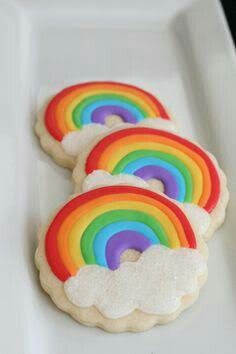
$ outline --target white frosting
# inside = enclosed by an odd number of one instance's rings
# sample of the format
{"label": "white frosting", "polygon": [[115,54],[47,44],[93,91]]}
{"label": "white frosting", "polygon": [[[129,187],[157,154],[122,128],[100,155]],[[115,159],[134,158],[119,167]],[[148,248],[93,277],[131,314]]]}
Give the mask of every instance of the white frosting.
{"label": "white frosting", "polygon": [[[67,154],[76,157],[81,150],[91,142],[93,141],[93,139],[102,134],[110,131],[113,127],[112,128],[105,125],[98,124],[92,123],[94,124],[90,124],[83,126],[82,130],[77,130],[69,133],[64,136],[61,143],[64,150]],[[159,119],[150,118],[146,118],[136,125],[143,126],[152,127],[158,129],[166,130],[172,132],[176,132],[176,129],[173,123],[168,120],[157,118]],[[124,128],[132,126],[131,124],[122,122],[117,124],[116,123],[116,127],[122,127]]]}
{"label": "white frosting", "polygon": [[181,205],[184,210],[185,213],[193,227],[195,231],[198,236],[204,236],[206,233],[211,223],[211,216],[202,208],[197,205],[189,203],[183,203]]}
{"label": "white frosting", "polygon": [[90,190],[96,188],[104,186],[121,185],[129,185],[143,188],[147,188],[149,186],[148,185],[145,181],[138,177],[132,175],[124,174],[112,175],[108,172],[101,170],[95,170],[84,179],[82,186],[82,191],[85,192]]}
{"label": "white frosting", "polygon": [[70,301],[75,305],[79,307],[89,307],[94,305],[102,314],[108,318],[116,319],[127,315],[137,309],[149,314],[168,315],[177,311],[181,304],[182,296],[193,294],[199,289],[198,277],[207,271],[206,263],[200,253],[194,249],[178,248],[180,249],[170,249],[160,245],[149,247],[140,257],[137,262],[127,262],[121,263],[120,267],[115,271],[95,265],[89,265],[81,268],[75,276],[68,279],[64,284],[65,293]]}
{"label": "white frosting", "polygon": [[64,150],[68,155],[74,156],[76,157],[80,151],[95,138],[101,134],[102,134],[109,131],[109,129],[107,126],[99,124],[88,124],[83,127],[83,129],[71,132],[70,132],[64,136],[62,141],[61,143]]}
{"label": "white frosting", "polygon": [[171,132],[176,133],[177,131],[176,127],[172,121],[161,118],[160,120],[159,116],[156,120],[156,118],[147,118],[143,120],[138,123],[139,126],[144,126],[151,127],[157,129],[165,130]]}
{"label": "white frosting", "polygon": [[[142,120],[138,123],[137,122],[136,126],[150,127],[153,128],[167,131],[175,133],[177,131],[176,127],[172,121],[164,119],[160,117],[156,117],[158,118],[146,118]],[[134,126],[134,125],[129,123],[123,122],[118,122],[115,126],[117,128],[125,128]],[[114,126],[112,127],[113,129],[114,127]]]}

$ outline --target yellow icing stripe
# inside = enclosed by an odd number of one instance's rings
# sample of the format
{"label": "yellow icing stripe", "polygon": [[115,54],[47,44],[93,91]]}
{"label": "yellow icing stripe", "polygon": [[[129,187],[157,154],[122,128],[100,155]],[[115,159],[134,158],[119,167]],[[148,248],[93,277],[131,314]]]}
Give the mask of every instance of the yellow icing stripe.
{"label": "yellow icing stripe", "polygon": [[[73,226],[80,216],[85,215],[89,212],[94,203],[93,199],[92,201],[82,206],[78,209],[76,209],[65,219],[60,228],[58,234],[57,239],[58,249],[62,262],[66,268],[70,273],[72,275],[76,274],[77,268],[71,258],[68,247],[68,236],[69,232]],[[77,250],[79,257],[81,260],[80,267],[84,265],[85,264],[82,257],[81,250],[79,247]]]}
{"label": "yellow icing stripe", "polygon": [[115,148],[115,143],[107,147],[105,151],[101,156],[98,162],[97,168],[107,171],[111,173],[119,161],[124,157],[131,152],[144,149],[164,152],[171,154],[176,157],[183,162],[191,174],[193,179],[193,203],[197,204],[201,197],[203,189],[203,180],[202,171],[196,163],[191,157],[179,150],[167,145],[157,143],[143,142],[138,143],[128,143],[121,148]]}
{"label": "yellow icing stripe", "polygon": [[70,101],[67,96],[60,101],[56,110],[56,114],[58,125],[60,129],[64,135],[70,131],[74,130],[78,130],[72,119],[72,115],[73,111],[78,104],[84,99],[97,94],[116,94],[123,95],[128,98],[132,100],[146,111],[150,117],[156,117],[157,115],[155,111],[146,103],[144,99],[140,98],[136,95],[128,92],[121,89],[97,89],[81,94],[76,94],[71,95]]}
{"label": "yellow icing stripe", "polygon": [[105,205],[98,206],[97,208],[91,210],[87,213],[79,218],[73,226],[69,234],[69,254],[70,254],[74,264],[79,268],[84,264],[81,253],[80,246],[80,241],[84,231],[91,222],[98,216],[108,211],[124,209],[122,210],[136,210],[144,212],[152,216],[159,221],[160,221],[168,236],[171,248],[176,248],[180,247],[180,244],[177,232],[174,225],[165,213],[153,206],[143,202],[139,201],[120,201],[122,202],[109,203]]}

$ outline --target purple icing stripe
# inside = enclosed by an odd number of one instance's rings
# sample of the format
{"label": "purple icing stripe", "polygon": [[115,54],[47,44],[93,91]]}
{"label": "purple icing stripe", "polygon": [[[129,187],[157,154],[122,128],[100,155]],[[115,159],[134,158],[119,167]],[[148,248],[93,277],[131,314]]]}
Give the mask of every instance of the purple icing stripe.
{"label": "purple icing stripe", "polygon": [[107,116],[111,115],[115,115],[120,116],[123,120],[123,121],[135,124],[137,121],[136,117],[128,110],[122,107],[110,105],[106,106],[104,106],[96,108],[93,112],[92,115],[91,120],[95,123],[105,124],[105,120]]}
{"label": "purple icing stripe", "polygon": [[115,234],[111,237],[107,243],[106,250],[106,258],[108,267],[113,270],[117,269],[119,267],[121,254],[125,251],[129,249],[134,249],[140,252],[142,252],[148,248],[151,244],[150,240],[145,237],[144,235],[136,231],[126,230],[127,231],[122,231]]}
{"label": "purple icing stripe", "polygon": [[137,170],[134,174],[139,177],[140,177],[145,180],[153,179],[157,179],[161,181],[164,185],[164,193],[171,198],[176,199],[178,198],[178,186],[174,177],[170,172],[163,168],[159,166],[151,165],[147,166],[145,166]]}

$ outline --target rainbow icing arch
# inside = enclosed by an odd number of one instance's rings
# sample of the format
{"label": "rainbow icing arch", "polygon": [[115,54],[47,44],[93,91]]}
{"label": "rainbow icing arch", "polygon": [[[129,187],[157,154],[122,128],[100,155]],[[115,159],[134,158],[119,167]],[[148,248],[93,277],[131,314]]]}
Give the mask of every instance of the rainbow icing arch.
{"label": "rainbow icing arch", "polygon": [[93,148],[90,152],[86,160],[85,173],[89,174],[95,170],[104,170],[112,174],[133,174],[145,180],[157,179],[163,182],[165,195],[181,202],[187,202],[196,204],[203,208],[210,213],[216,206],[220,197],[220,180],[218,172],[212,160],[206,152],[197,145],[179,136],[169,132],[145,127],[131,127],[114,132],[101,139]]}
{"label": "rainbow icing arch", "polygon": [[47,230],[45,241],[45,249],[47,261],[54,275],[63,282],[77,273],[80,268],[87,264],[97,264],[114,270],[119,267],[121,253],[128,249],[134,249],[142,252],[150,246],[156,244],[161,244],[171,248],[185,247],[190,248],[196,248],[196,240],[194,232],[188,220],[182,210],[173,202],[163,196],[146,189],[130,186],[123,186],[110,186],[98,188],[77,196],[68,202],[57,214]]}
{"label": "rainbow icing arch", "polygon": [[106,116],[115,115],[121,117],[123,121],[134,124],[146,118],[157,118],[170,119],[165,109],[158,99],[149,93],[135,86],[122,83],[103,81],[99,82],[89,82],[67,87],[56,95],[50,102],[47,107],[45,114],[45,124],[48,131],[53,138],[59,141],[69,132],[81,129],[84,125],[94,123],[104,124]]}

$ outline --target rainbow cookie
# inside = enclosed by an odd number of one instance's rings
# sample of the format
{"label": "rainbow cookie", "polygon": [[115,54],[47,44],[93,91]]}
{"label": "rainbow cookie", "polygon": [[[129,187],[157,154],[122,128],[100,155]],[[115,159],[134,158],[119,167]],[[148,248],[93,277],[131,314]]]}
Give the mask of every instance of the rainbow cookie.
{"label": "rainbow cookie", "polygon": [[[161,102],[154,96],[138,87],[122,83],[101,81],[102,82],[88,82],[68,87],[63,90],[54,96],[46,107],[45,112],[41,114],[36,125],[36,132],[40,139],[42,147],[55,159],[57,163],[65,167],[73,168],[74,164],[74,157],[66,153],[62,145],[67,136],[74,132],[78,134],[85,143],[88,136],[92,137],[100,134],[106,130],[105,127],[119,123],[140,124],[151,118],[161,118],[165,121],[169,121],[170,117]],[[94,126],[91,133],[91,125]]]}
{"label": "rainbow cookie", "polygon": [[68,313],[79,322],[89,325],[99,326],[109,331],[119,332],[127,330],[140,331],[147,329],[158,323],[165,323],[174,319],[197,298],[199,290],[207,276],[206,257],[206,246],[184,210],[177,203],[162,195],[145,188],[128,185],[115,185],[96,188],[75,196],[57,211],[47,227],[41,231],[39,246],[36,252],[36,264],[40,272],[41,284],[59,308]]}
{"label": "rainbow cookie", "polygon": [[[228,200],[228,193],[226,185],[226,179],[222,171],[219,167],[214,157],[198,145],[180,136],[167,131],[145,127],[129,127],[116,130],[108,133],[104,136],[100,137],[90,145],[86,151],[79,155],[77,163],[73,173],[74,181],[79,186],[86,175],[88,175],[97,170],[103,170],[113,175],[128,174],[136,176],[151,183],[157,181],[161,181],[164,189],[164,193],[170,198],[174,199],[181,203],[192,203],[206,210],[211,216],[211,224],[206,237],[209,238],[217,227],[223,222],[225,215],[225,210]],[[161,187],[158,184],[157,190]]]}

